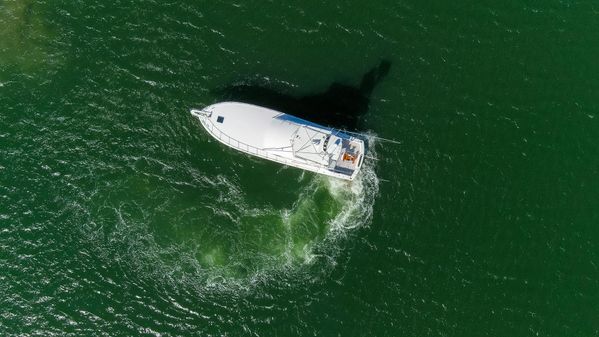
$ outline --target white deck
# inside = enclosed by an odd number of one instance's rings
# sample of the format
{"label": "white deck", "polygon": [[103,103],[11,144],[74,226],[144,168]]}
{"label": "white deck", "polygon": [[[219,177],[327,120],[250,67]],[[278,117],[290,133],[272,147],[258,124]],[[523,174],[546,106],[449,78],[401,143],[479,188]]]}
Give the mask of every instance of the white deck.
{"label": "white deck", "polygon": [[347,180],[353,180],[359,171],[364,155],[364,145],[363,141],[339,131],[321,126],[296,117],[269,109],[249,104],[233,102],[225,102],[212,105],[200,110],[191,110],[192,115],[198,118],[206,130],[215,138],[224,144],[243,152],[287,165]]}

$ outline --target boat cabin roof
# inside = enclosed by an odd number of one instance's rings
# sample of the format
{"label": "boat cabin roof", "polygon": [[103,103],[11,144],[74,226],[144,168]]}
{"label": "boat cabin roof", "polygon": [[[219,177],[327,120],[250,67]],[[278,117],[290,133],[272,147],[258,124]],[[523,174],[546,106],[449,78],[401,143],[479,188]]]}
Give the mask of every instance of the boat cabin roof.
{"label": "boat cabin roof", "polygon": [[[304,154],[311,160],[316,161],[317,157],[306,154],[310,152],[325,152],[333,147],[325,147],[324,141],[327,135],[331,135],[336,130],[323,127],[296,117],[275,111],[252,105],[235,103],[221,103],[214,106],[219,108],[213,110],[209,120],[223,133],[240,142],[263,149],[291,148],[299,153]],[[334,141],[343,133],[337,132]]]}

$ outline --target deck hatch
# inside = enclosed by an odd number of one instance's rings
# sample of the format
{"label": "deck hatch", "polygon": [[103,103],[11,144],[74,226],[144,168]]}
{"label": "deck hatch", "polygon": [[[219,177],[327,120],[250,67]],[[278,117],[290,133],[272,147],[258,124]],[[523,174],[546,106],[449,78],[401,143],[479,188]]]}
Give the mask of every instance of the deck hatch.
{"label": "deck hatch", "polygon": [[224,117],[222,116],[218,116],[217,118],[217,122],[219,123],[223,123],[224,121]]}

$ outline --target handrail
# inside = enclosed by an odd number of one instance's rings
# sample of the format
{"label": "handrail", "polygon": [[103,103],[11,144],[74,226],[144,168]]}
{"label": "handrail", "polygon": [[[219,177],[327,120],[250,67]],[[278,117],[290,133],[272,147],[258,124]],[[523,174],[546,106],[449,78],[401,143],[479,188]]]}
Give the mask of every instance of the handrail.
{"label": "handrail", "polygon": [[[215,126],[209,118],[199,118],[203,125],[211,132],[213,136],[220,140],[224,143],[245,152],[259,156],[268,159],[275,159],[278,161],[288,165],[297,163],[284,157],[276,155],[270,154],[262,149],[256,147],[240,141],[231,137],[228,135],[222,132],[219,128]],[[218,133],[214,132],[218,130]],[[244,147],[240,146],[243,145]]]}
{"label": "handrail", "polygon": [[212,111],[208,110],[205,110],[191,109],[191,114],[198,117],[202,116],[207,117],[211,117]]}

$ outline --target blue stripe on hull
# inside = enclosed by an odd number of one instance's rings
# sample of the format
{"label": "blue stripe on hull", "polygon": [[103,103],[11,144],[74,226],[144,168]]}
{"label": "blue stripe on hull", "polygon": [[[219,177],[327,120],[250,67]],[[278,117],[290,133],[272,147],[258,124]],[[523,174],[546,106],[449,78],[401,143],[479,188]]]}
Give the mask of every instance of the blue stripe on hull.
{"label": "blue stripe on hull", "polygon": [[350,176],[353,174],[354,170],[347,168],[337,166],[331,171],[343,174]]}
{"label": "blue stripe on hull", "polygon": [[289,122],[300,125],[308,126],[325,130],[330,131],[334,135],[338,137],[350,140],[351,136],[341,131],[331,128],[323,126],[313,122],[307,121],[298,117],[291,115],[283,113],[275,117],[280,120]]}

